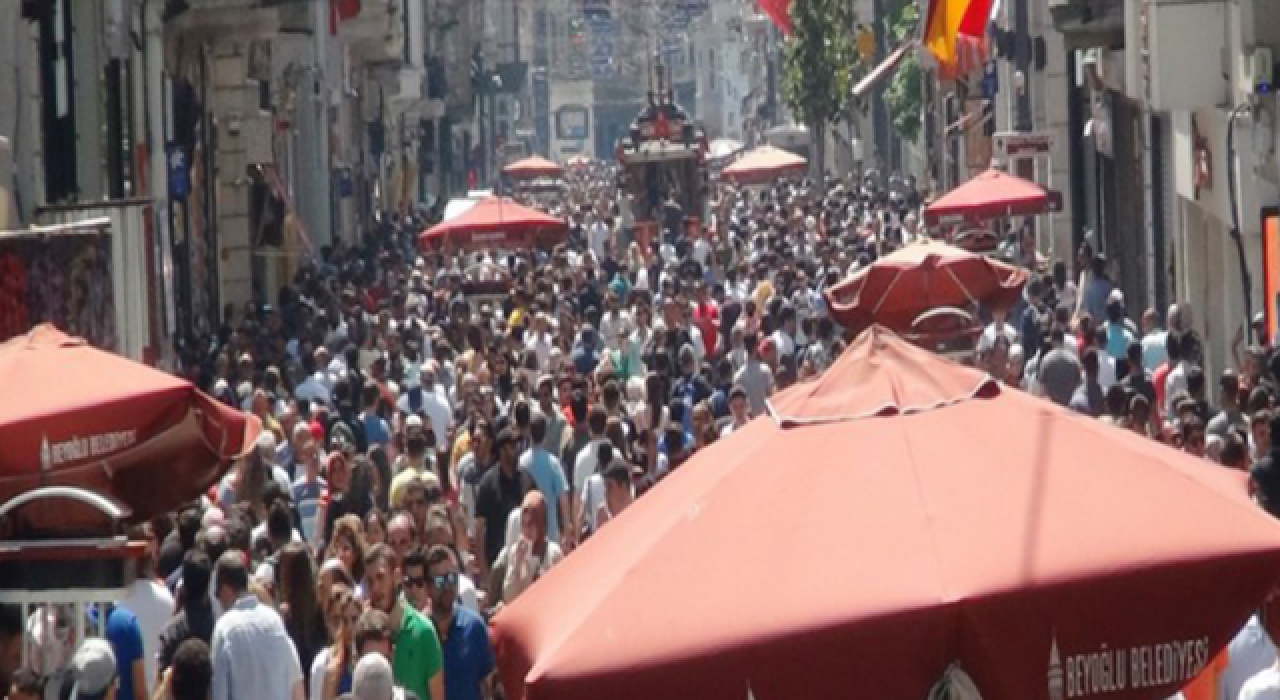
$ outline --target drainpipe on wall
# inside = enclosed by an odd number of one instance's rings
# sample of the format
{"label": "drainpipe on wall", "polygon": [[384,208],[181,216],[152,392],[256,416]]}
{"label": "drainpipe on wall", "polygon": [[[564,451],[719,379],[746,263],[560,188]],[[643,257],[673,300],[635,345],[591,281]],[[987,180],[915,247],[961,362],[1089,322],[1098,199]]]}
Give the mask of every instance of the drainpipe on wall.
{"label": "drainpipe on wall", "polygon": [[1235,127],[1237,118],[1252,110],[1252,105],[1247,102],[1236,106],[1229,114],[1227,128],[1227,165],[1228,193],[1232,224],[1229,234],[1236,246],[1241,276],[1245,314],[1245,323],[1249,330],[1249,342],[1255,342],[1251,323],[1253,315],[1251,296],[1252,287],[1245,248],[1240,229],[1240,207],[1236,174]]}
{"label": "drainpipe on wall", "polygon": [[[168,219],[169,206],[168,198],[167,138],[165,133],[166,117],[166,96],[164,67],[163,0],[148,0],[144,7],[144,55],[146,98],[146,141],[148,145],[149,194],[152,200],[152,214],[154,226],[153,250],[163,251],[153,259],[158,269],[171,252]],[[174,343],[165,341],[165,336],[157,336],[161,329],[152,328],[151,336],[157,358],[170,358]],[[166,300],[173,289],[161,289],[156,298]],[[164,271],[157,269],[161,284],[165,278]],[[162,318],[166,315],[162,312],[157,316]]]}

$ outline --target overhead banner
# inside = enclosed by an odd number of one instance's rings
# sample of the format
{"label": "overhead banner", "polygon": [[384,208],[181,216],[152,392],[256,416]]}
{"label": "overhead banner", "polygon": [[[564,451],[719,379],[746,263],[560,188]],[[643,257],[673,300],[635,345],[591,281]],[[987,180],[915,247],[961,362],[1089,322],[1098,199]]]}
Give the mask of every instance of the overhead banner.
{"label": "overhead banner", "polygon": [[1265,314],[1268,341],[1274,341],[1280,328],[1280,209],[1269,207],[1262,210],[1262,226],[1264,265],[1264,292]]}

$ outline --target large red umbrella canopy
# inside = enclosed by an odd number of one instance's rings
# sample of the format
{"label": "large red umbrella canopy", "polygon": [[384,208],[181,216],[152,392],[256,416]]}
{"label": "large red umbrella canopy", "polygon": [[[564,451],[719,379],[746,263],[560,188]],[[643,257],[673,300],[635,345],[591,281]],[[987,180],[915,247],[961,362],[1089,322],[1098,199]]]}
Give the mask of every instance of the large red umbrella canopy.
{"label": "large red umbrella canopy", "polygon": [[[4,387],[0,408],[0,503],[38,486],[74,486],[106,495],[130,510],[134,520],[141,521],[173,509],[201,495],[225,473],[233,460],[249,451],[261,430],[258,420],[209,397],[186,380],[96,348],[49,325],[44,325],[0,345],[0,387]],[[79,513],[35,513],[32,525],[74,529]]]}
{"label": "large red umbrella canopy", "polygon": [[1105,695],[1110,700],[1164,700],[1195,676],[1263,601],[1280,577],[1280,526],[1251,502],[1236,474],[1116,427],[1085,418],[959,367],[875,327],[859,338],[826,375],[776,396],[771,413],[692,457],[499,614],[495,621],[499,665],[509,698],[524,700],[647,700],[674,696],[716,700],[818,700],[846,695],[891,700],[921,700],[953,663],[971,677],[985,700],[1060,699]]}
{"label": "large red umbrella canopy", "polygon": [[960,223],[978,223],[1007,216],[1036,215],[1049,211],[1051,204],[1050,196],[1044,188],[1037,184],[993,168],[966,181],[926,207],[925,212],[925,222],[929,225]]}
{"label": "large red umbrella canopy", "polygon": [[748,152],[722,170],[721,177],[726,180],[739,183],[757,183],[766,182],[783,176],[803,174],[807,167],[807,160],[800,156],[769,145],[765,145]]}
{"label": "large red umbrella canopy", "polygon": [[875,323],[906,332],[921,314],[939,307],[965,308],[977,302],[991,308],[1007,309],[1017,303],[1029,272],[988,257],[938,242],[909,245],[875,262],[825,292],[833,318],[847,328],[862,329]]}
{"label": "large red umbrella canopy", "polygon": [[468,249],[486,249],[560,244],[567,239],[568,226],[565,221],[522,205],[508,198],[494,196],[482,200],[460,216],[440,223],[420,234],[419,241],[424,248],[445,247]]}
{"label": "large red umbrella canopy", "polygon": [[503,173],[516,179],[530,179],[542,177],[561,177],[564,172],[562,167],[556,163],[540,156],[535,155],[512,163],[503,168]]}

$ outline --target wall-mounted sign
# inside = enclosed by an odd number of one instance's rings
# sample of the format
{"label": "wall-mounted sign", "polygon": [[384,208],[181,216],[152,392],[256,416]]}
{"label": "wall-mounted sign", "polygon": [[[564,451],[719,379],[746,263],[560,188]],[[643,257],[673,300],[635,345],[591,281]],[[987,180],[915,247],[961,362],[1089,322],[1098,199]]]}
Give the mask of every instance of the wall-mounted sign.
{"label": "wall-mounted sign", "polygon": [[994,149],[997,155],[1006,158],[1022,158],[1050,154],[1053,147],[1053,134],[1046,132],[999,132],[994,137]]}

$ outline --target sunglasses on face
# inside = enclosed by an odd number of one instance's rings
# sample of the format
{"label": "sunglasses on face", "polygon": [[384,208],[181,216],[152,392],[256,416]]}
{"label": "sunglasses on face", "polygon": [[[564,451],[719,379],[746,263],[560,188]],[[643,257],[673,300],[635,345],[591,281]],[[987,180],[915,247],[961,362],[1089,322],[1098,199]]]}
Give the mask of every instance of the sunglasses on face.
{"label": "sunglasses on face", "polygon": [[432,586],[437,590],[444,590],[452,587],[456,585],[459,579],[459,574],[455,572],[450,572],[445,574],[439,575],[432,578]]}
{"label": "sunglasses on face", "polygon": [[423,588],[427,586],[428,582],[426,577],[405,577],[404,584],[407,588]]}

